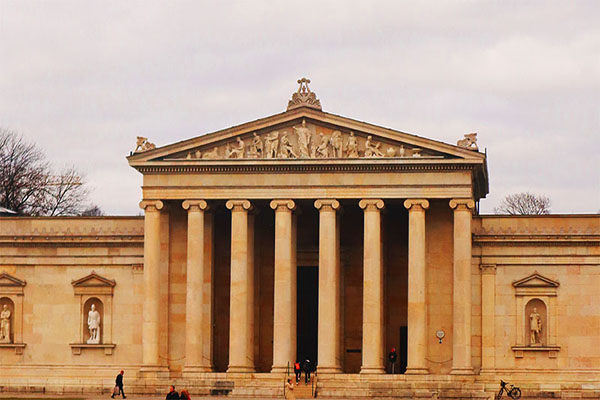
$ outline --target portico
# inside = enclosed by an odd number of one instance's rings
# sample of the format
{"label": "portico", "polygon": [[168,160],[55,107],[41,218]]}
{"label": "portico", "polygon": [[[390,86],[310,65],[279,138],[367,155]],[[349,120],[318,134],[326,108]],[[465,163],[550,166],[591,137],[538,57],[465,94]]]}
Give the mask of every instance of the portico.
{"label": "portico", "polygon": [[[129,163],[144,174],[145,242],[144,363],[148,368],[161,364],[157,357],[161,334],[159,321],[161,274],[155,271],[171,267],[177,232],[164,244],[158,240],[166,226],[159,223],[160,217],[185,230],[186,252],[180,251],[185,268],[184,341],[185,355],[184,372],[190,374],[210,371],[245,372],[281,372],[304,354],[298,354],[298,306],[302,306],[302,293],[298,293],[298,266],[318,268],[318,315],[311,316],[318,321],[317,364],[319,373],[359,372],[363,374],[385,374],[387,347],[406,349],[406,374],[430,374],[428,346],[437,327],[428,326],[428,263],[447,264],[452,272],[452,318],[445,333],[452,338],[452,374],[472,374],[470,296],[471,219],[476,201],[487,192],[485,156],[471,149],[448,145],[322,112],[314,102],[300,101],[283,113],[226,130],[130,156]],[[431,237],[447,234],[438,227],[442,218],[455,227],[449,241],[454,248],[444,255],[432,251]],[[401,327],[407,327],[406,343],[399,343]],[[428,223],[428,209],[435,208],[436,220]],[[170,263],[160,266],[161,252],[166,252]],[[208,261],[205,250],[216,256]]]}

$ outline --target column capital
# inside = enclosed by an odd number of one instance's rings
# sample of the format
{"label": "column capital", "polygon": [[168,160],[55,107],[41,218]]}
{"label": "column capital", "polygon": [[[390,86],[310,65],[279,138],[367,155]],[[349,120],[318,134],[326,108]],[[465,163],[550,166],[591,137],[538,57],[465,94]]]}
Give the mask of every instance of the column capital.
{"label": "column capital", "polygon": [[248,200],[230,200],[226,202],[226,207],[231,210],[234,211],[239,211],[246,210],[248,211],[252,209],[252,205],[250,201]]}
{"label": "column capital", "polygon": [[456,211],[470,210],[474,209],[475,205],[475,204],[474,200],[470,199],[451,199],[449,203],[450,207]]}
{"label": "column capital", "polygon": [[404,201],[404,207],[408,209],[409,211],[412,210],[427,210],[429,207],[429,201],[425,199],[408,199]]}
{"label": "column capital", "polygon": [[145,210],[146,211],[153,210],[153,209],[158,211],[164,208],[164,203],[160,200],[143,200],[139,203],[139,207]]}
{"label": "column capital", "polygon": [[365,210],[366,211],[373,211],[380,210],[384,208],[384,201],[381,199],[363,199],[359,201],[359,207]]}
{"label": "column capital", "polygon": [[480,268],[482,274],[489,275],[495,275],[496,273],[496,265],[494,264],[481,264],[479,268]]}
{"label": "column capital", "polygon": [[339,209],[340,205],[339,201],[334,199],[319,199],[314,202],[315,209],[316,208],[321,211],[322,210],[327,210],[334,211]]}
{"label": "column capital", "polygon": [[296,209],[296,205],[294,201],[290,199],[277,199],[270,202],[270,206],[273,210],[278,211],[293,211]]}
{"label": "column capital", "polygon": [[208,209],[209,208],[207,202],[204,200],[195,199],[193,200],[187,200],[183,201],[182,205],[183,209],[190,211],[188,212],[195,211],[203,211]]}

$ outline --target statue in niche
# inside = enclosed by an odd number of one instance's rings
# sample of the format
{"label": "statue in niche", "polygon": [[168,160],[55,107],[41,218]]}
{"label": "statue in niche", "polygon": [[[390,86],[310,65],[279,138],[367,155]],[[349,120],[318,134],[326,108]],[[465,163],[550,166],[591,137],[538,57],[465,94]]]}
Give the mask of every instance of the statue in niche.
{"label": "statue in niche", "polygon": [[316,147],[316,157],[319,158],[329,158],[329,137],[328,137],[321,132],[319,135],[320,137],[320,143],[318,147]]}
{"label": "statue in niche", "polygon": [[311,131],[306,127],[306,123],[304,119],[303,119],[301,127],[292,127],[295,131],[298,138],[299,150],[301,158],[310,158],[311,155],[309,150],[310,148],[311,135]]}
{"label": "statue in niche", "polygon": [[336,130],[332,134],[330,140],[331,145],[333,150],[333,157],[336,158],[342,158],[343,156],[343,143],[342,136],[341,132]]}
{"label": "statue in niche", "polygon": [[245,148],[245,144],[241,138],[237,136],[236,140],[238,145],[237,148],[232,148],[229,143],[227,144],[226,153],[226,158],[231,158],[242,159],[244,158]]}
{"label": "statue in niche", "polygon": [[100,329],[100,318],[101,320],[100,313],[95,309],[95,304],[92,304],[90,310],[88,314],[88,326],[90,337],[87,341],[88,344],[100,344],[100,337],[99,333]]}
{"label": "statue in niche", "polygon": [[270,134],[266,136],[264,144],[265,144],[265,157],[268,158],[275,158],[277,157],[277,153],[279,141],[279,131],[275,131]]}
{"label": "statue in niche", "polygon": [[542,346],[541,336],[542,324],[542,320],[540,315],[537,311],[537,307],[534,307],[532,312],[529,317],[530,319],[530,346]]}
{"label": "statue in niche", "polygon": [[264,151],[262,139],[258,136],[256,132],[254,132],[252,142],[249,149],[248,153],[248,157],[251,158],[263,158],[263,149]]}
{"label": "statue in niche", "polygon": [[215,159],[219,158],[218,148],[216,147],[211,150],[212,151],[206,152],[202,155],[203,160],[204,159]]}
{"label": "statue in niche", "polygon": [[346,153],[346,157],[351,158],[357,158],[359,157],[358,148],[358,144],[356,136],[355,137],[354,132],[350,132],[350,135],[347,142],[345,147]]}
{"label": "statue in niche", "polygon": [[10,329],[11,312],[6,303],[4,304],[0,313],[0,343],[11,343]]}
{"label": "statue in niche", "polygon": [[381,143],[373,143],[372,137],[373,136],[369,135],[365,144],[365,157],[373,158],[378,157],[383,157],[383,153],[381,152],[380,147]]}
{"label": "statue in niche", "polygon": [[284,132],[281,138],[279,148],[279,158],[298,158],[298,156],[293,149],[293,147],[289,140],[287,133]]}

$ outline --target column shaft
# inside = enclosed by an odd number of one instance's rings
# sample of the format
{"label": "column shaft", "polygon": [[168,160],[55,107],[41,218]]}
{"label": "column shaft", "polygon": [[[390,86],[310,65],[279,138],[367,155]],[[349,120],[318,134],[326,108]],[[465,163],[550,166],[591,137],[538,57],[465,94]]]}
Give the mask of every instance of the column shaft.
{"label": "column shaft", "polygon": [[318,321],[318,372],[323,373],[341,373],[340,316],[340,282],[339,247],[336,211],[339,207],[339,201],[331,199],[329,200],[315,200],[315,206],[320,212],[319,235],[319,288]]}
{"label": "column shaft", "polygon": [[270,205],[275,211],[275,231],[274,312],[273,351],[273,363],[272,372],[285,372],[288,364],[292,365],[296,359],[296,304],[297,278],[294,225],[293,211],[296,204],[291,200],[273,200]]}
{"label": "column shaft", "polygon": [[231,211],[231,284],[230,307],[230,330],[229,361],[228,372],[254,372],[254,299],[253,242],[250,237],[252,230],[249,226],[248,210],[252,207],[248,200],[230,200],[225,204]]}
{"label": "column shaft", "polygon": [[481,372],[492,372],[495,367],[495,281],[496,265],[480,265],[481,275],[482,311],[481,329],[482,339],[482,351]]}
{"label": "column shaft", "polygon": [[204,219],[204,214],[207,204],[204,200],[185,200],[182,207],[188,210],[187,258],[186,287],[186,317],[185,372],[206,372],[212,370],[203,354],[203,313],[205,260],[204,249],[205,244]]}
{"label": "column shaft", "polygon": [[450,201],[450,207],[454,209],[454,257],[453,280],[453,351],[452,374],[473,374],[471,358],[471,261],[472,257],[471,250],[472,237],[471,230],[472,209],[474,208],[474,201],[470,199],[455,199]]}
{"label": "column shaft", "polygon": [[427,328],[426,283],[426,249],[425,220],[425,210],[429,208],[429,201],[421,199],[409,199],[404,202],[404,206],[409,210],[408,271],[408,305],[407,309],[408,327],[407,374],[429,374],[426,362],[427,352],[427,340],[426,336]]}
{"label": "column shaft", "polygon": [[359,202],[359,206],[364,209],[364,247],[363,299],[362,365],[361,374],[381,374],[385,372],[384,365],[383,304],[383,276],[381,230],[381,210],[385,203],[379,199],[366,199]]}
{"label": "column shaft", "polygon": [[160,326],[159,322],[160,314],[160,211],[163,207],[162,201],[142,201],[139,206],[145,209],[144,228],[144,292],[143,315],[143,328],[142,332],[143,346],[143,362],[144,366],[153,367],[158,367],[160,363],[159,358],[159,342]]}

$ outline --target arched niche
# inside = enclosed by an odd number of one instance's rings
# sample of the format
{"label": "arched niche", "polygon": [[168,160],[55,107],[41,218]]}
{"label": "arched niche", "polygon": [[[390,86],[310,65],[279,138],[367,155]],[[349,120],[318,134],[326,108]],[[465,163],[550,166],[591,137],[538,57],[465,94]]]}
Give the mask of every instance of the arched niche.
{"label": "arched niche", "polygon": [[23,307],[24,289],[27,283],[3,271],[0,275],[0,313],[5,304],[10,311],[10,342],[0,343],[0,355],[3,349],[14,349],[16,354],[23,354],[23,350],[26,346],[23,342]]}
{"label": "arched niche", "polygon": [[[82,331],[84,332],[83,338],[83,342],[89,344],[102,344],[104,336],[103,333],[103,328],[105,323],[104,318],[104,304],[99,298],[95,297],[89,297],[85,302],[83,308],[83,316],[84,314]],[[90,329],[90,320],[96,317],[97,315],[99,318],[98,324],[97,341],[91,340],[92,336]],[[92,310],[92,305],[94,305],[95,313],[90,314]]]}
{"label": "arched niche", "polygon": [[547,342],[548,323],[547,312],[547,307],[544,301],[538,298],[534,298],[526,302],[524,314],[526,320],[524,337],[526,338],[526,343],[530,346],[544,346]]}
{"label": "arched niche", "polygon": [[[6,344],[10,343],[14,343],[14,338],[15,304],[10,298],[6,297],[0,297],[0,343]],[[4,331],[7,327],[8,335],[4,335]],[[8,318],[6,318],[5,311],[8,315]]]}

